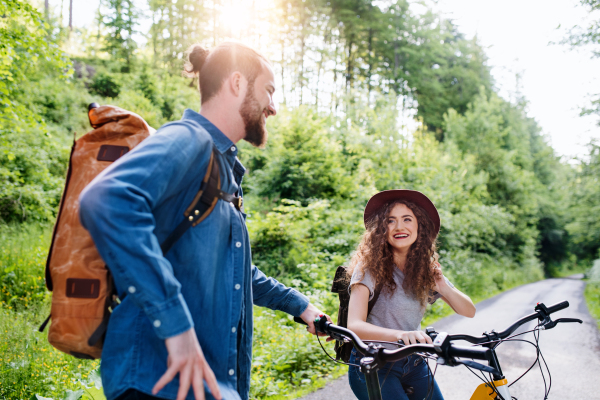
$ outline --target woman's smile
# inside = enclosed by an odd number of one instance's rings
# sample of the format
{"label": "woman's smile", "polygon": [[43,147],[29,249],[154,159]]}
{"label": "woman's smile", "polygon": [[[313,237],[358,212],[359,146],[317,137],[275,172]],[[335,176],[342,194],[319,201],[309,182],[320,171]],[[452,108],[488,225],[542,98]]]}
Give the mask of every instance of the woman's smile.
{"label": "woman's smile", "polygon": [[388,219],[388,243],[393,247],[399,250],[405,251],[416,241],[418,230],[418,222],[412,210],[404,204],[397,204],[390,212]]}

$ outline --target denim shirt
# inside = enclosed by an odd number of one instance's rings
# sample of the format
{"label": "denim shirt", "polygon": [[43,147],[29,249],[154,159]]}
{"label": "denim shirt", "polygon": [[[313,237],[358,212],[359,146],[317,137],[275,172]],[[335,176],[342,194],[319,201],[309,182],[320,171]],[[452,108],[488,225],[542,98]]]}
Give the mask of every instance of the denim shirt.
{"label": "denim shirt", "polygon": [[[224,399],[249,399],[253,323],[252,318],[253,304],[299,316],[310,303],[305,296],[266,276],[252,264],[249,238],[244,215],[228,202],[219,200],[212,213],[200,224],[189,229],[163,257],[160,245],[183,219],[185,210],[194,199],[207,169],[213,145],[220,168],[222,190],[242,196],[241,183],[245,169],[236,157],[238,149],[220,130],[200,114],[188,109],[181,120],[167,124],[96,177],[80,196],[80,220],[93,238],[100,254],[114,277],[117,290],[123,300],[111,315],[102,354],[101,372],[105,395],[111,400],[131,388],[150,394],[153,387],[166,370],[168,354],[164,340],[194,328],[205,356],[216,377]],[[161,398],[176,399],[179,385],[178,376],[157,394]],[[186,399],[195,398],[191,389]],[[205,387],[208,400],[213,398]]]}

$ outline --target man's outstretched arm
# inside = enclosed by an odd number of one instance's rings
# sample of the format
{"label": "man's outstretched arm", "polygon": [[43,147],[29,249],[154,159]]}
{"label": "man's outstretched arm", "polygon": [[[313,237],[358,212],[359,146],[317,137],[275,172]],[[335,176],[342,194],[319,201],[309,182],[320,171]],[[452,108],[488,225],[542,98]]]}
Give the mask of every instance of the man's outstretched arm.
{"label": "man's outstretched arm", "polygon": [[[318,316],[324,313],[311,303],[307,297],[296,290],[285,286],[273,278],[267,276],[255,266],[252,266],[253,303],[260,306],[266,307],[271,309],[283,311],[296,317],[300,317],[307,323],[309,332],[315,334],[314,320]],[[331,322],[330,316],[326,318]]]}

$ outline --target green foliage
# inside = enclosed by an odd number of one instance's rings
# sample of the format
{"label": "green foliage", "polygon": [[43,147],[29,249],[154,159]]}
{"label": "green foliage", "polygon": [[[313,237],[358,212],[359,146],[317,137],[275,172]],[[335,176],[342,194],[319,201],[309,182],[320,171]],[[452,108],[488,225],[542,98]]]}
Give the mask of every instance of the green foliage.
{"label": "green foliage", "polygon": [[79,360],[69,355],[60,352],[49,345],[46,338],[46,333],[40,333],[37,329],[49,312],[49,307],[41,307],[38,312],[31,311],[15,312],[4,307],[0,308],[0,330],[3,339],[0,343],[0,398],[7,399],[28,399],[36,395],[47,398],[62,399],[69,392],[73,392],[83,394],[86,388],[92,389],[87,399],[101,400],[104,398],[95,387],[91,381],[99,365],[99,360]]}
{"label": "green foliage", "polygon": [[[270,125],[271,145],[260,155],[244,146],[240,155],[251,170],[247,178],[251,191],[247,196],[250,213],[249,224],[255,264],[267,273],[299,288],[328,290],[336,266],[347,262],[363,231],[361,214],[365,203],[375,191],[401,187],[419,190],[430,196],[437,206],[443,220],[439,243],[442,265],[456,285],[474,297],[483,298],[521,283],[539,279],[543,276],[541,265],[536,258],[535,228],[528,225],[536,222],[534,209],[528,223],[516,221],[525,217],[520,199],[530,200],[531,192],[505,199],[501,205],[491,191],[495,186],[490,185],[492,173],[486,173],[478,163],[483,163],[476,151],[461,151],[460,137],[453,138],[458,129],[451,130],[446,143],[439,143],[431,134],[417,133],[410,141],[395,128],[395,103],[381,100],[376,111],[358,107],[350,107],[352,120],[312,119],[306,109],[282,111],[280,117],[283,124]],[[276,199],[283,196],[276,183],[283,169],[280,165],[294,164],[299,160],[312,160],[311,173],[319,172],[318,161],[328,157],[337,158],[336,173],[345,177],[345,188],[330,195],[325,191],[319,193],[321,199],[313,199],[303,204],[300,200]],[[522,186],[514,172],[523,170],[512,163],[513,174],[502,175],[503,185],[518,190],[533,190]],[[491,111],[477,118],[468,114],[455,124],[473,130],[479,119],[493,122]],[[315,146],[293,146],[299,140],[309,141],[328,126],[332,128],[328,135],[318,136],[320,149],[329,149],[328,153],[320,153]],[[303,140],[292,133],[296,125],[287,123],[301,117],[307,122]],[[481,134],[493,135],[499,131],[497,123],[481,129]],[[498,152],[510,153],[500,144],[494,148]],[[289,139],[285,148],[279,144]],[[264,202],[266,193],[272,201]],[[334,168],[321,169],[324,174]],[[504,155],[504,161],[513,160]]]}
{"label": "green foliage", "polygon": [[[122,72],[129,72],[132,68],[134,53],[137,45],[133,38],[134,33],[136,33],[135,27],[138,23],[138,11],[135,6],[133,0],[107,0],[105,4],[107,8],[107,12],[103,15],[103,24],[108,30],[108,34],[105,39],[105,47],[103,50],[107,52],[113,60],[122,64]],[[106,97],[116,97],[116,95],[102,95]]]}
{"label": "green foliage", "polygon": [[570,221],[566,226],[568,231],[575,246],[574,251],[579,257],[590,260],[597,257],[600,246],[600,223],[596,217],[597,214],[600,210],[600,187],[598,183],[600,178],[600,146],[595,143],[590,143],[590,152],[588,160],[582,160],[579,167],[580,171],[574,183],[571,188],[572,203],[569,211]]}
{"label": "green foliage", "polygon": [[[591,19],[586,27],[576,26],[570,29],[569,34],[564,40],[563,43],[571,45],[572,47],[587,46],[591,46],[595,56],[600,56],[600,36],[600,19],[589,18]],[[580,0],[580,4],[587,10],[590,16],[594,15],[596,16],[599,14],[592,14],[598,12],[600,9],[600,0]]]}
{"label": "green foliage", "polygon": [[52,218],[60,198],[65,167],[63,163],[67,154],[64,148],[58,145],[35,126],[15,126],[13,130],[0,128],[0,137],[3,142],[0,152],[0,220],[7,222],[21,222],[27,220],[33,220],[44,221]]}
{"label": "green foliage", "polygon": [[[251,389],[250,399],[262,399],[277,395],[282,396],[288,395],[301,387],[313,385],[319,380],[346,368],[330,362],[324,358],[322,350],[314,336],[307,334],[303,326],[294,323],[289,315],[264,309],[255,308],[255,325],[253,341],[253,350]],[[323,338],[322,343],[330,354],[334,353],[332,343],[326,344]]]}
{"label": "green foliage", "polygon": [[[152,50],[153,65],[167,70],[172,73],[181,73],[181,61],[185,52],[189,46],[211,36],[213,37],[213,46],[216,33],[215,19],[218,5],[214,3],[212,13],[205,9],[205,2],[192,0],[180,0],[176,1],[160,0],[149,0],[148,5],[153,16],[151,26],[148,35],[148,43]],[[213,35],[208,34],[209,15],[212,16]]]}
{"label": "green foliage", "polygon": [[49,345],[46,337],[47,333],[39,333],[38,328],[44,319],[50,314],[49,297],[45,287],[44,278],[45,262],[48,249],[51,227],[31,224],[0,226],[0,334],[3,338],[0,342],[0,399],[28,399],[35,395],[50,398],[61,399],[69,392],[76,394],[81,390],[91,400],[102,400],[101,387],[97,370],[99,365],[98,361],[79,360],[58,351]]}
{"label": "green foliage", "polygon": [[596,319],[599,330],[600,328],[600,281],[589,281],[586,285],[584,292],[584,296],[587,304],[588,309],[591,315]]}
{"label": "green foliage", "polygon": [[250,202],[248,224],[251,236],[255,264],[265,273],[283,280],[288,283],[293,281],[300,282],[293,286],[327,288],[330,284],[329,279],[336,266],[342,264],[347,260],[347,256],[354,248],[362,226],[360,222],[360,211],[351,209],[352,204],[344,203],[348,208],[334,207],[327,201],[323,200],[310,203],[304,208],[298,201],[282,200],[282,204],[264,215],[259,212],[254,213]]}
{"label": "green foliage", "polygon": [[121,90],[121,84],[117,80],[114,75],[102,72],[95,75],[90,83],[89,88],[92,93],[103,97],[116,98],[119,94]]}
{"label": "green foliage", "polygon": [[[250,187],[261,187],[257,194],[272,199],[286,199],[302,201],[305,205],[309,199],[320,198],[347,197],[350,182],[342,167],[341,147],[330,136],[326,129],[329,124],[328,119],[317,114],[312,108],[302,108],[293,113],[286,113],[270,126],[272,133],[269,145],[269,150],[266,155],[259,154],[251,161],[249,167],[254,169],[253,182]],[[250,151],[255,155],[259,150]]]}
{"label": "green foliage", "polygon": [[11,16],[0,20],[0,221],[44,220],[51,216],[58,202],[60,182],[60,177],[64,172],[64,167],[60,164],[64,157],[61,147],[49,138],[45,123],[31,108],[27,90],[42,70],[51,71],[57,79],[62,79],[69,64],[57,45],[49,39],[45,24],[36,10],[26,2],[8,0],[0,3],[0,15]]}
{"label": "green foliage", "polygon": [[2,305],[9,309],[22,311],[32,307],[36,307],[43,303],[46,297],[46,291],[43,271],[45,266],[50,231],[48,227],[41,227],[37,225],[0,225],[0,241],[2,245],[0,249],[0,300]]}
{"label": "green foliage", "polygon": [[524,115],[523,104],[511,105],[494,94],[488,97],[483,90],[462,116],[451,108],[445,117],[445,140],[455,145],[464,153],[474,156],[477,169],[486,173],[488,177],[487,188],[489,195],[485,203],[500,206],[512,215],[514,228],[505,238],[505,251],[512,252],[515,256],[526,249],[539,248],[548,273],[551,264],[565,261],[568,256],[568,239],[565,228],[565,210],[567,202],[565,191],[567,185],[568,167],[561,165],[549,145],[544,142],[535,123]]}
{"label": "green foliage", "polygon": [[[580,4],[588,11],[587,26],[582,26],[576,25],[570,29],[568,35],[562,42],[562,44],[569,44],[571,48],[586,47],[591,49],[594,57],[600,57],[600,0],[580,0]],[[600,95],[597,93],[593,93],[594,98],[591,102],[590,106],[584,107],[581,112],[581,115],[596,115],[600,117]],[[600,118],[598,118],[598,125],[600,125]]]}

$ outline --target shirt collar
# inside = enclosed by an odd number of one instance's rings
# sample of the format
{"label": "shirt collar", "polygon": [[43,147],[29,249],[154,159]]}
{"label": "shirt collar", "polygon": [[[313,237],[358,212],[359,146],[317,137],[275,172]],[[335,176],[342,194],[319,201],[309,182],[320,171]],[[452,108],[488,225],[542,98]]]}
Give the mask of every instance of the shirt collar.
{"label": "shirt collar", "polygon": [[197,112],[187,108],[184,112],[182,119],[186,119],[194,121],[199,124],[210,134],[217,149],[221,154],[233,154],[234,159],[237,155],[238,150],[236,145],[211,122],[206,118]]}

